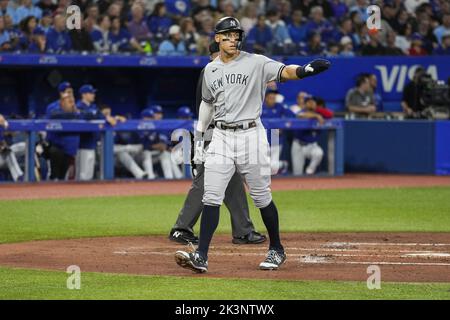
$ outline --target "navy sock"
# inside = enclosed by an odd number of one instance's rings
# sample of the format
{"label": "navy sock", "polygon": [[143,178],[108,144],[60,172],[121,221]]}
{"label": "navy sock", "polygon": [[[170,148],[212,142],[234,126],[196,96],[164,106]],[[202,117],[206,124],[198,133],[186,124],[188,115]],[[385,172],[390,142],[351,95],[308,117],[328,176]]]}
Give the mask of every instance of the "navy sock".
{"label": "navy sock", "polygon": [[279,231],[279,223],[278,212],[276,206],[272,200],[269,205],[264,208],[260,208],[262,219],[265,225],[269,235],[270,243],[269,249],[279,251],[285,251],[281,243]]}
{"label": "navy sock", "polygon": [[199,239],[199,243],[197,251],[203,258],[207,259],[209,246],[213,235],[217,227],[219,222],[220,212],[220,206],[213,206],[205,205],[203,209],[201,220]]}

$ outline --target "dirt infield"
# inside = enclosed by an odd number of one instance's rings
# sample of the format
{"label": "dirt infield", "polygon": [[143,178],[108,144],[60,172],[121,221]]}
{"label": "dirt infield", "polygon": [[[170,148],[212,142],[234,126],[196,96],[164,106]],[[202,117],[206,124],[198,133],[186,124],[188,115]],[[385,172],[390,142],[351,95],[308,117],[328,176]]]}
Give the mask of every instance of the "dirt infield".
{"label": "dirt infield", "polygon": [[65,271],[68,266],[77,265],[84,271],[132,274],[180,276],[204,276],[220,278],[245,278],[291,280],[351,280],[366,281],[368,277],[367,271],[368,265],[379,265],[383,281],[408,282],[450,282],[450,233],[392,233],[388,234],[372,233],[318,233],[286,234],[282,236],[288,256],[287,264],[277,271],[261,271],[256,267],[263,259],[266,252],[266,244],[240,246],[231,244],[230,237],[224,235],[216,236],[213,240],[209,261],[209,272],[205,275],[197,275],[176,265],[174,258],[174,252],[187,247],[169,241],[166,237],[118,237],[47,241],[36,241],[24,243],[0,245],[0,265],[4,266],[56,270]]}
{"label": "dirt infield", "polygon": [[[182,180],[178,181],[124,181],[81,183],[38,183],[8,184],[0,185],[0,200],[15,199],[36,199],[85,197],[112,196],[153,195],[182,194],[186,194],[191,184],[191,180]],[[276,178],[272,180],[272,190],[307,190],[355,188],[413,187],[450,186],[450,177],[444,176],[402,175],[349,174],[341,177],[326,177]]]}
{"label": "dirt infield", "polygon": [[[220,235],[213,239],[209,262],[210,267],[207,275],[196,275],[177,266],[174,260],[175,251],[186,247],[171,242],[165,237],[150,236],[146,237],[119,237],[30,242],[0,245],[0,266],[5,266],[65,271],[68,266],[77,265],[84,271],[134,274],[184,276],[188,275],[224,278],[240,278],[314,280],[353,280],[366,281],[368,265],[379,265],[383,281],[414,282],[450,282],[450,233],[291,233],[282,235],[288,256],[287,264],[275,272],[259,271],[257,267],[264,257],[267,245],[240,246],[231,244],[230,236]],[[156,181],[142,182],[59,183],[0,185],[0,199],[42,199],[55,198],[136,195],[185,194],[190,186],[190,181]],[[339,178],[281,178],[273,180],[272,189],[277,190],[402,187],[450,186],[450,177],[379,175],[347,175]]]}

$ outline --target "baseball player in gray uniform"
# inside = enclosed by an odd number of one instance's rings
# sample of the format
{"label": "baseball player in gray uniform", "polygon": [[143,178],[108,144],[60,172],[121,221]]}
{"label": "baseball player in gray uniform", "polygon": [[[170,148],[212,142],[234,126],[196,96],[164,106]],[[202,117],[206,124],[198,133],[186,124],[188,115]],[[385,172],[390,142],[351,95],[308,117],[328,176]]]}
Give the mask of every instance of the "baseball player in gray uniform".
{"label": "baseball player in gray uniform", "polygon": [[[287,260],[280,238],[278,212],[272,198],[270,187],[271,183],[270,150],[265,129],[260,119],[265,91],[269,81],[283,81],[300,79],[323,72],[329,68],[330,62],[322,59],[317,59],[303,66],[295,65],[285,65],[261,55],[247,53],[239,50],[244,33],[238,20],[232,17],[224,17],[215,25],[215,41],[219,43],[220,51],[219,57],[207,65],[205,69],[201,103],[195,137],[194,160],[200,162],[205,158],[204,187],[203,203],[204,207],[201,221],[198,248],[193,252],[177,251],[175,255],[176,264],[199,273],[206,272],[208,268],[208,252],[210,243],[219,221],[219,210],[223,200],[226,188],[236,169],[244,178],[255,206],[260,209],[261,215],[269,235],[270,243],[266,258],[258,267],[263,270],[276,270]],[[215,125],[212,140],[205,155],[203,136],[212,120]]]}
{"label": "baseball player in gray uniform", "polygon": [[[230,213],[231,217],[232,233],[233,237],[232,242],[235,244],[258,244],[266,241],[266,237],[256,231],[249,214],[249,209],[244,186],[241,176],[238,171],[234,173],[226,189],[224,202]],[[193,182],[175,224],[170,232],[169,237],[170,240],[184,244],[190,242],[194,244],[198,244],[198,239],[193,232],[193,228],[201,214],[203,209],[202,199],[204,191],[204,166],[202,162],[201,164],[192,164],[195,166]],[[199,77],[196,94],[197,113],[198,115],[201,102],[203,80],[204,68]],[[211,59],[217,58],[219,48],[217,43],[213,42],[209,48]],[[210,140],[205,136],[205,150]]]}

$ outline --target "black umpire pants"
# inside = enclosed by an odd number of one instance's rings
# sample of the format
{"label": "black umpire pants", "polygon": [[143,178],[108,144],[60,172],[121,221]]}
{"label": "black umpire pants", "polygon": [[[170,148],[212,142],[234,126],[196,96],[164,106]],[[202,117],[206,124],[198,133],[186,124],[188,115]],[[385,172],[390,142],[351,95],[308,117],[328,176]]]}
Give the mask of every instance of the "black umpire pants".
{"label": "black umpire pants", "polygon": [[[236,171],[231,179],[225,192],[224,202],[230,213],[231,217],[232,233],[233,237],[241,237],[246,235],[255,230],[254,226],[250,218],[248,203],[241,175]],[[197,165],[197,174],[194,179],[191,187],[185,200],[184,205],[180,212],[177,220],[173,228],[180,230],[185,230],[193,232],[193,228],[200,216],[203,210],[203,205],[202,200],[204,192],[204,164],[201,165]]]}

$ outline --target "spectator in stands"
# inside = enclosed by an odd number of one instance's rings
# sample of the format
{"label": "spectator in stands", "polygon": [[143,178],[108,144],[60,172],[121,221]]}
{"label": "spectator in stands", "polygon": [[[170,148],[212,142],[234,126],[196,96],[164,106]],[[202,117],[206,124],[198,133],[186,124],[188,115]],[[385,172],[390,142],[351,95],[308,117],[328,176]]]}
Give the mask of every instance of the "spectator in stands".
{"label": "spectator in stands", "polygon": [[307,30],[305,26],[304,21],[303,14],[301,10],[297,9],[293,11],[292,16],[292,20],[291,24],[288,25],[288,28],[289,34],[294,44],[298,47],[301,42],[306,42],[307,40]]}
{"label": "spectator in stands", "polygon": [[5,29],[4,18],[3,16],[0,16],[0,52],[3,51],[9,51],[11,48],[11,40],[9,34]]}
{"label": "spectator in stands", "polygon": [[219,10],[223,15],[224,16],[235,16],[235,8],[233,2],[229,0],[222,0],[224,1],[219,1],[219,6],[218,4]]}
{"label": "spectator in stands", "polygon": [[[9,171],[14,182],[15,181],[19,181],[23,179],[24,174],[18,163],[15,150],[14,145],[12,145],[11,136],[6,134],[3,130],[0,130],[0,168],[8,168]],[[8,129],[9,125],[7,120],[0,113],[0,127],[4,129]]]}
{"label": "spectator in stands", "polygon": [[329,1],[333,12],[333,17],[337,20],[339,20],[347,14],[348,10],[348,8],[346,4],[343,0],[331,0]]}
{"label": "spectator in stands", "polygon": [[342,56],[347,57],[351,57],[355,56],[355,53],[353,47],[353,42],[351,38],[347,36],[345,36],[341,38],[340,43],[340,50],[339,55]]}
{"label": "spectator in stands", "polygon": [[413,34],[411,38],[411,46],[409,50],[408,55],[413,56],[422,56],[427,55],[427,52],[423,46],[423,39],[422,35],[416,32],[416,33]]}
{"label": "spectator in stands", "polygon": [[8,15],[13,21],[14,26],[20,22],[17,19],[16,13],[16,9],[12,6],[10,5],[10,1],[8,0],[0,0],[0,16],[4,16]]}
{"label": "spectator in stands", "polygon": [[180,22],[180,29],[182,40],[184,41],[187,51],[191,54],[196,54],[198,42],[200,37],[195,28],[194,23],[192,18],[188,17],[184,18],[182,18]]}
{"label": "spectator in stands", "polygon": [[144,17],[144,10],[142,6],[138,4],[134,4],[131,8],[131,20],[128,24],[128,29],[132,37],[136,39],[143,47],[152,40],[152,35],[149,30]]}
{"label": "spectator in stands", "polygon": [[92,32],[93,31],[89,28],[92,26],[92,27],[96,25],[97,23],[98,17],[99,19],[100,13],[99,8],[97,4],[91,4],[87,7],[86,12],[86,17],[85,19],[86,29],[88,32]]}
{"label": "spectator in stands", "polygon": [[397,37],[396,32],[392,30],[392,31],[388,33],[387,40],[387,44],[385,50],[385,54],[391,56],[400,56],[404,55],[403,51],[398,47],[396,45],[396,41]]}
{"label": "spectator in stands", "polygon": [[339,44],[333,41],[330,41],[328,44],[325,54],[325,56],[330,57],[340,56],[339,55],[339,50],[340,52]]}
{"label": "spectator in stands", "polygon": [[369,1],[365,0],[356,0],[356,2],[354,6],[350,7],[349,11],[350,13],[355,12],[357,12],[359,15],[362,21],[367,21],[368,17],[368,13],[366,11],[367,6],[369,5]]}
{"label": "spectator in stands", "polygon": [[[54,0],[41,0],[35,5],[39,8],[44,12],[45,11],[52,12],[56,10],[58,6],[52,1]],[[83,12],[85,8],[80,8],[82,12]],[[34,0],[33,2],[35,2]],[[74,4],[76,4],[75,2]]]}
{"label": "spectator in stands", "polygon": [[344,18],[340,23],[339,28],[335,33],[333,37],[334,40],[339,43],[343,37],[349,37],[351,40],[354,46],[357,42],[356,35],[354,34],[353,27],[353,23],[351,19],[349,18]]}
{"label": "spectator in stands", "polygon": [[322,40],[326,42],[331,39],[333,35],[334,29],[332,25],[324,16],[322,7],[316,6],[311,9],[311,18],[306,24],[307,35],[309,36],[314,33],[320,33]]}
{"label": "spectator in stands", "polygon": [[57,14],[54,18],[54,26],[48,31],[47,36],[46,51],[50,53],[64,53],[69,52],[72,48],[71,40],[68,33],[65,29],[66,24],[66,20],[63,15]]}
{"label": "spectator in stands", "polygon": [[431,54],[434,48],[438,46],[438,41],[434,34],[433,35],[433,30],[430,19],[429,18],[425,18],[421,20],[418,22],[417,33],[421,35],[422,39],[422,46],[425,50],[427,54]]}
{"label": "spectator in stands", "polygon": [[248,51],[260,54],[269,54],[271,51],[271,45],[273,37],[271,28],[266,24],[266,20],[264,15],[259,15],[257,24],[250,30],[246,38],[246,47]]}
{"label": "spectator in stands", "polygon": [[362,116],[366,117],[376,112],[377,111],[373,94],[369,79],[366,75],[360,75],[357,79],[355,88],[350,89],[347,93],[345,102],[348,112],[352,113],[358,116]]}
{"label": "spectator in stands", "polygon": [[101,15],[98,19],[97,23],[98,25],[94,27],[94,29],[91,34],[92,39],[94,48],[96,52],[103,53],[107,53],[112,51],[112,43],[110,35],[110,31],[111,23],[109,16],[105,15]]}
{"label": "spectator in stands", "polygon": [[52,11],[48,10],[44,10],[42,14],[42,17],[40,21],[39,22],[39,28],[46,33],[48,32],[53,23],[53,18]]}
{"label": "spectator in stands", "polygon": [[248,34],[251,29],[256,25],[258,18],[258,13],[256,4],[253,2],[249,2],[243,7],[242,12],[242,17],[240,20],[242,29],[243,29],[246,34]]}
{"label": "spectator in stands", "polygon": [[271,28],[273,37],[272,39],[273,45],[273,54],[289,54],[293,51],[293,47],[292,40],[289,34],[288,28],[287,28],[285,23],[280,19],[280,15],[277,11],[271,10],[267,12],[268,26]]}
{"label": "spectator in stands", "polygon": [[35,17],[37,19],[41,19],[42,15],[42,10],[38,7],[34,6],[32,0],[21,0],[21,5],[17,8],[16,13],[16,21],[19,22],[26,18],[26,17],[31,16]]}
{"label": "spectator in stands", "polygon": [[287,25],[291,24],[292,22],[292,11],[291,2],[286,0],[281,0],[279,7],[280,17],[281,20]]}
{"label": "spectator in stands", "polygon": [[121,11],[122,7],[117,1],[112,3],[111,3],[108,8],[106,14],[109,16],[110,20],[111,20],[116,17],[120,19],[121,17]]}
{"label": "spectator in stands", "polygon": [[426,73],[424,68],[418,67],[415,71],[412,81],[411,81],[404,87],[402,100],[401,105],[404,113],[407,118],[420,118],[420,113],[425,107],[420,99],[422,94],[423,87],[421,83],[421,79]]}
{"label": "spectator in stands", "polygon": [[36,18],[32,16],[29,16],[21,21],[20,26],[22,33],[19,39],[18,47],[22,50],[28,52],[44,52],[46,45],[46,38],[44,32],[37,27],[37,22]]}
{"label": "spectator in stands", "polygon": [[441,42],[441,44],[433,51],[433,55],[450,55],[450,30],[442,35]]}
{"label": "spectator in stands", "polygon": [[5,30],[8,34],[10,38],[11,48],[15,48],[17,46],[21,32],[19,28],[16,26],[14,26],[13,19],[8,15],[4,15],[3,18],[4,22]]}
{"label": "spectator in stands", "polygon": [[325,54],[326,50],[326,46],[324,42],[322,42],[321,35],[318,31],[317,33],[313,33],[309,35],[309,40],[306,46],[302,48],[301,49],[300,53],[303,55],[308,56],[320,56]]}
{"label": "spectator in stands", "polygon": [[160,56],[183,56],[187,54],[186,48],[184,42],[181,37],[180,27],[177,25],[172,25],[169,30],[169,39],[163,41],[159,47],[158,54]]}
{"label": "spectator in stands", "polygon": [[369,35],[369,42],[365,45],[363,46],[361,50],[361,54],[364,56],[375,56],[384,55],[385,53],[385,48],[382,44],[380,39],[380,35],[378,32],[374,32],[370,34]]}
{"label": "spectator in stands", "polygon": [[167,14],[166,7],[164,2],[157,2],[152,13],[148,18],[147,23],[149,31],[154,35],[155,39],[158,43],[162,42],[166,36],[168,32],[170,27],[173,23],[171,18]]}
{"label": "spectator in stands", "polygon": [[[321,130],[294,130],[294,137],[291,148],[291,152],[293,172],[294,175],[303,175],[306,160],[309,159],[309,164],[306,169],[306,174],[311,175],[315,173],[322,160],[324,154],[323,150],[317,142],[320,136]],[[323,125],[326,119],[331,119],[333,116],[333,112],[324,106],[318,106],[317,99],[301,91],[297,97],[298,108],[290,108],[295,110],[296,117],[303,119],[316,119],[319,125]]]}
{"label": "spectator in stands", "polygon": [[73,29],[69,31],[69,35],[71,40],[72,48],[74,50],[78,52],[92,52],[95,50],[91,36],[91,35],[87,30],[85,26],[87,24],[83,23],[81,29]]}
{"label": "spectator in stands", "polygon": [[433,32],[435,36],[439,42],[439,44],[442,44],[442,41],[443,35],[450,32],[450,13],[444,13],[442,17],[442,24],[435,28]]}
{"label": "spectator in stands", "polygon": [[406,10],[410,15],[414,16],[417,8],[423,3],[429,2],[429,0],[405,0],[403,3],[403,5]]}
{"label": "spectator in stands", "polygon": [[404,29],[402,34],[399,33],[396,37],[395,42],[396,47],[400,48],[404,54],[408,54],[411,46],[411,37],[413,33],[413,28],[411,23],[407,23],[407,24]]}
{"label": "spectator in stands", "polygon": [[144,50],[138,42],[130,34],[127,29],[121,26],[121,22],[119,17],[113,17],[111,21],[111,27],[109,37],[111,41],[112,51],[113,53],[118,52],[123,52],[136,51],[144,54]]}

